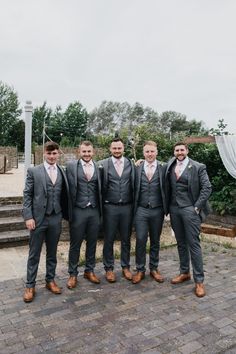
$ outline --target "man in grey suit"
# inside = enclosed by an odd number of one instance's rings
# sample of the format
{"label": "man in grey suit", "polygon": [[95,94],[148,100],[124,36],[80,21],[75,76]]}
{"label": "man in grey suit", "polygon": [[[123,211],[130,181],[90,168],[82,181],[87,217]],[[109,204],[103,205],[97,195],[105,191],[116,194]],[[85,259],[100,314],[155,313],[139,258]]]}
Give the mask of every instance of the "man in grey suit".
{"label": "man in grey suit", "polygon": [[208,199],[211,193],[211,184],[204,164],[196,162],[188,157],[188,148],[186,144],[182,142],[177,142],[174,147],[174,157],[168,162],[165,179],[166,183],[166,192],[169,208],[171,224],[175,234],[178,250],[180,262],[180,274],[173,278],[171,284],[178,284],[190,279],[190,256],[193,270],[193,276],[195,283],[195,292],[196,296],[201,297],[205,296],[205,289],[203,284],[204,276],[202,254],[199,235],[200,235],[200,227],[209,211]]}
{"label": "man in grey suit", "polygon": [[114,272],[114,250],[113,250],[116,233],[119,231],[121,242],[121,264],[123,276],[128,280],[132,280],[132,274],[130,271],[130,242],[132,227],[133,204],[134,196],[134,189],[135,169],[132,161],[124,157],[124,142],[119,138],[114,138],[110,146],[110,151],[112,156],[99,162],[98,163],[102,178],[104,221],[104,239],[103,258],[104,268],[106,272],[106,280],[111,283],[116,282],[116,276]]}
{"label": "man in grey suit", "polygon": [[86,240],[86,262],[85,266],[84,277],[93,283],[99,284],[100,282],[99,278],[94,274],[96,246],[100,225],[100,219],[102,211],[101,196],[101,186],[100,175],[98,169],[92,160],[94,153],[93,144],[89,141],[82,141],[79,148],[80,159],[69,164],[66,171],[68,180],[70,193],[72,204],[72,220],[70,224],[70,238],[69,261],[69,266],[68,271],[70,275],[66,286],[70,289],[76,288],[77,283],[78,267],[81,245],[84,239]]}
{"label": "man in grey suit", "polygon": [[44,149],[44,156],[45,160],[43,164],[28,169],[25,184],[23,206],[23,216],[26,223],[26,227],[30,230],[29,255],[27,265],[27,278],[26,287],[23,298],[25,302],[30,302],[34,299],[36,279],[40,257],[43,242],[45,241],[46,245],[46,288],[55,294],[61,294],[61,290],[57,285],[54,280],[57,261],[57,247],[61,231],[61,225],[62,217],[68,219],[70,214],[69,193],[67,181],[65,174],[61,167],[57,165],[59,154],[59,145],[53,142],[46,142]]}
{"label": "man in grey suit", "polygon": [[165,168],[165,164],[161,163],[156,160],[157,154],[157,144],[153,141],[145,141],[143,148],[143,153],[145,161],[137,167],[135,189],[135,209],[134,207],[135,217],[136,243],[136,267],[137,273],[133,276],[132,283],[137,284],[145,277],[146,253],[146,246],[149,233],[150,241],[150,255],[149,260],[150,276],[156,281],[160,283],[164,282],[164,278],[160,273],[158,269],[159,261],[160,237],[164,219],[164,215],[166,211],[164,190],[163,185],[163,180]]}

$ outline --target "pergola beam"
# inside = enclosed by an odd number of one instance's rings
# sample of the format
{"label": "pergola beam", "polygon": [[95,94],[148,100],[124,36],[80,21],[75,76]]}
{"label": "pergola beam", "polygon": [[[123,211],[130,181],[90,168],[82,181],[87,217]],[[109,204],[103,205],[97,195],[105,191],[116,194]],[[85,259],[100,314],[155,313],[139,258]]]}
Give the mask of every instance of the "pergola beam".
{"label": "pergola beam", "polygon": [[184,140],[184,141],[186,144],[197,143],[215,143],[215,136],[205,136],[201,137],[197,136],[189,136],[191,137],[186,137]]}

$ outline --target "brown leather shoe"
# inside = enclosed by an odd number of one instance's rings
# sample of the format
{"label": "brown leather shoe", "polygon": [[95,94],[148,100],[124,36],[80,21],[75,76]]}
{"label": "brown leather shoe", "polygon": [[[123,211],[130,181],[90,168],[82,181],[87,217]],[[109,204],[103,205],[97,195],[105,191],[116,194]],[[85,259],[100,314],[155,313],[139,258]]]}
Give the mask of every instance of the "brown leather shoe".
{"label": "brown leather shoe", "polygon": [[107,271],[106,272],[106,273],[105,277],[108,282],[112,283],[116,282],[116,278],[115,274],[113,270],[109,270]]}
{"label": "brown leather shoe", "polygon": [[159,271],[155,270],[151,271],[150,270],[150,275],[153,279],[159,283],[163,283],[164,282],[164,278],[160,273]]}
{"label": "brown leather shoe", "polygon": [[175,277],[171,280],[171,284],[178,284],[182,283],[191,279],[190,273],[183,273],[181,274],[180,274]]}
{"label": "brown leather shoe", "polygon": [[130,268],[123,268],[122,271],[122,273],[125,278],[126,279],[130,281],[132,280],[132,274],[130,270],[128,269]]}
{"label": "brown leather shoe", "polygon": [[59,288],[55,282],[56,281],[50,281],[52,282],[47,282],[46,284],[46,288],[54,294],[60,294],[62,293],[61,288]]}
{"label": "brown leather shoe", "polygon": [[203,283],[196,283],[195,286],[195,293],[197,297],[204,297],[206,295],[205,288]]}
{"label": "brown leather shoe", "polygon": [[98,284],[100,283],[100,279],[93,273],[95,272],[84,272],[84,278],[87,279],[93,283]]}
{"label": "brown leather shoe", "polygon": [[135,284],[137,284],[141,282],[141,279],[142,281],[145,277],[145,273],[140,271],[139,271],[134,275],[133,275],[132,279],[132,283]]}
{"label": "brown leather shoe", "polygon": [[67,282],[67,287],[68,289],[72,289],[76,287],[77,285],[77,276],[70,276]]}
{"label": "brown leather shoe", "polygon": [[29,303],[27,302],[32,302],[34,298],[35,294],[35,289],[34,287],[32,288],[25,288],[25,290],[23,298],[24,302]]}

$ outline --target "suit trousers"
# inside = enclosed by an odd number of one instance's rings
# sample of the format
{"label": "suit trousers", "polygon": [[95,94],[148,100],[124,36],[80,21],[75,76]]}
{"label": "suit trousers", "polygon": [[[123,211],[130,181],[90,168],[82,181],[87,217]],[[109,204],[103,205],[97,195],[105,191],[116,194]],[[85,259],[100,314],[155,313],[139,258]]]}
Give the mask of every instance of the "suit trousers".
{"label": "suit trousers", "polygon": [[174,231],[177,243],[178,252],[180,261],[180,273],[188,273],[190,270],[190,256],[193,270],[193,277],[195,282],[199,283],[203,282],[204,278],[203,264],[202,253],[200,242],[200,231],[201,221],[200,217],[196,212],[193,206],[185,207],[181,208],[177,206],[170,206],[170,215],[171,225]]}
{"label": "suit trousers", "polygon": [[160,237],[162,229],[164,217],[164,212],[162,207],[152,208],[146,208],[139,206],[136,213],[135,218],[136,244],[136,267],[137,271],[145,272],[146,260],[146,247],[148,236],[149,234],[150,242],[150,246],[149,265],[150,271],[157,270],[159,262]]}
{"label": "suit trousers", "polygon": [[34,230],[30,231],[29,250],[29,255],[27,265],[27,278],[26,287],[30,288],[35,287],[42,246],[44,241],[46,246],[46,274],[45,278],[46,282],[50,282],[54,279],[57,262],[57,247],[59,239],[61,233],[61,229],[62,213],[54,214],[49,216],[45,216],[41,224]]}
{"label": "suit trousers", "polygon": [[73,276],[77,276],[78,272],[78,267],[80,255],[80,251],[81,245],[84,239],[86,240],[86,250],[85,259],[86,257],[85,266],[85,271],[93,272],[95,265],[95,257],[97,240],[100,227],[100,219],[99,212],[98,208],[94,208],[90,207],[82,208],[74,207],[73,212],[72,221],[70,225],[70,238],[69,261],[69,265],[68,270],[69,274]]}
{"label": "suit trousers", "polygon": [[114,243],[117,232],[118,231],[120,235],[121,243],[121,268],[130,268],[130,249],[131,243],[130,241],[132,229],[132,217],[133,209],[132,204],[122,205],[104,204],[104,238],[103,259],[104,267],[105,271],[114,269]]}

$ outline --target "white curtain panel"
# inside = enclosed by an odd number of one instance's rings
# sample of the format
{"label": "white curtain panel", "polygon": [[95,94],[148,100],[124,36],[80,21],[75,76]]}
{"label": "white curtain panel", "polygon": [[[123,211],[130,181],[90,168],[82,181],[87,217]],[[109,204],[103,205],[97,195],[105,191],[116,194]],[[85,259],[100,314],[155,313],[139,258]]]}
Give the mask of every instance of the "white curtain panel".
{"label": "white curtain panel", "polygon": [[226,169],[231,176],[235,178],[236,178],[236,135],[225,135],[221,136],[215,136],[216,143],[219,151],[220,156]]}

